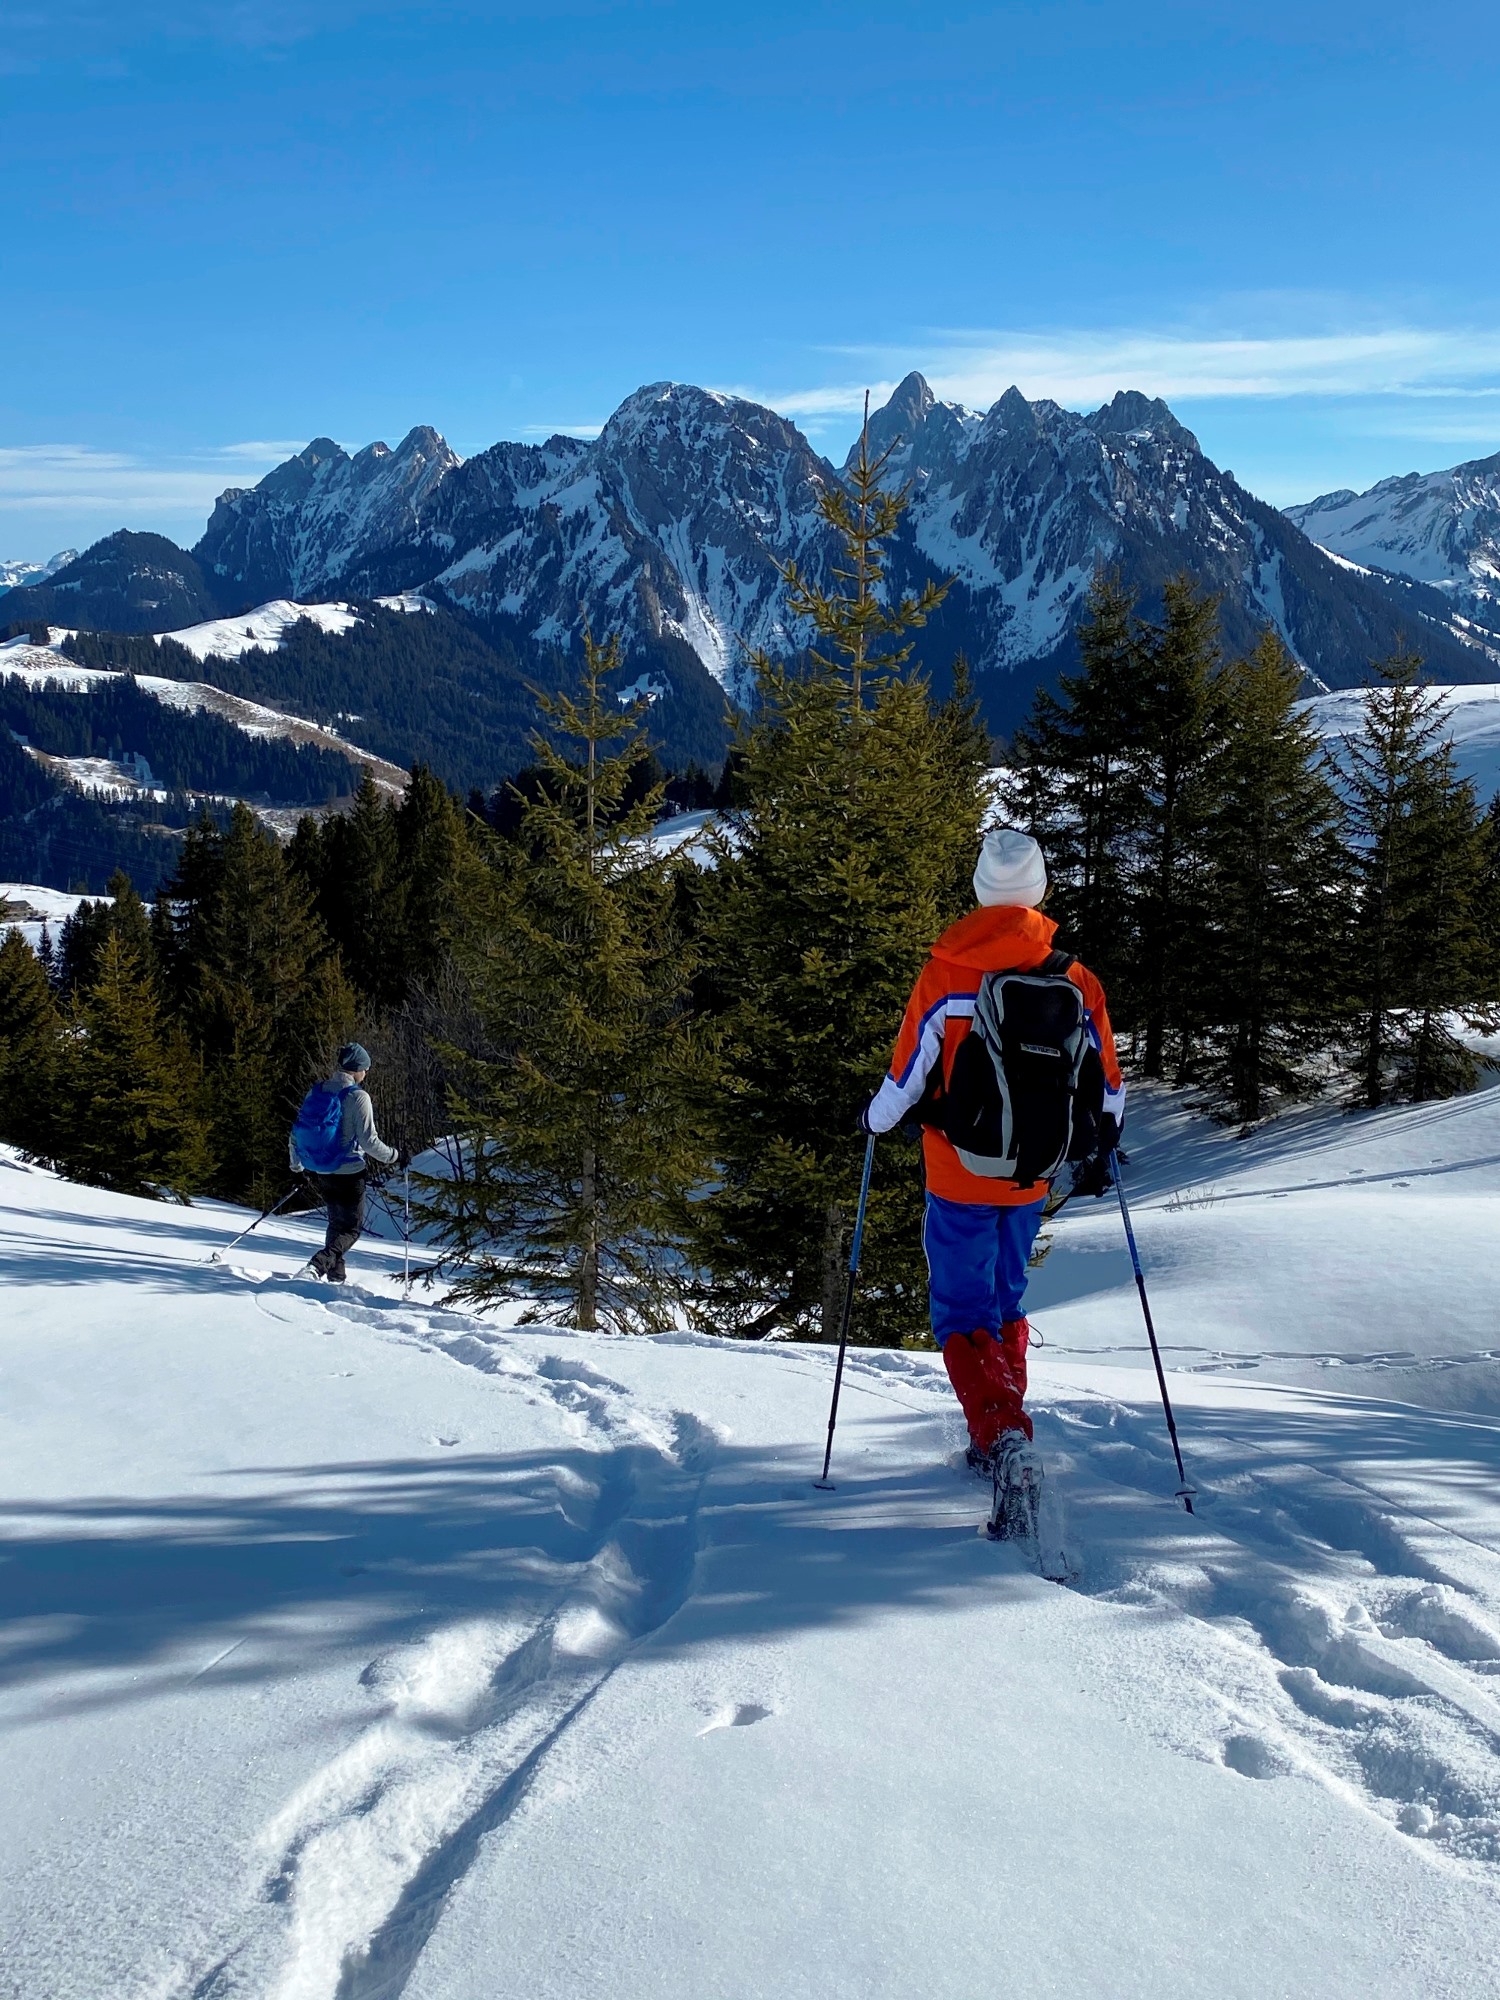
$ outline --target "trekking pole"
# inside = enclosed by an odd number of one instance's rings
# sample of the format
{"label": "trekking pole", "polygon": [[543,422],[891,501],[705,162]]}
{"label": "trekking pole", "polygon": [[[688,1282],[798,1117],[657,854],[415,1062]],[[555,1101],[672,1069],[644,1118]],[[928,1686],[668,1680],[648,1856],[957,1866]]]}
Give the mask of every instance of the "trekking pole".
{"label": "trekking pole", "polygon": [[854,1291],[861,1255],[865,1216],[871,1180],[876,1136],[873,1132],[868,1137],[850,1255],[843,1307],[840,1337],[828,1424],[826,1448],[821,1477],[814,1484],[820,1490],[834,1490],[828,1476],[846,1352],[851,1320]]}
{"label": "trekking pole", "polygon": [[1143,1271],[1124,1190],[1117,1151],[1112,1151],[1110,1157],[1121,1214],[1148,1335],[1162,1402],[1180,1481],[1177,1495],[1190,1515],[1194,1514],[1193,1490],[1187,1480],[1162,1361],[1151,1313]]}
{"label": "trekking pole", "polygon": [[258,1215],[255,1220],[228,1243],[215,1250],[210,1257],[210,1262],[218,1262],[241,1241],[271,1215],[279,1212],[298,1190],[300,1183],[299,1179],[278,1202]]}
{"label": "trekking pole", "polygon": [[410,1235],[410,1170],[409,1165],[404,1170],[403,1195],[403,1298],[408,1301],[410,1296],[410,1261],[409,1257]]}

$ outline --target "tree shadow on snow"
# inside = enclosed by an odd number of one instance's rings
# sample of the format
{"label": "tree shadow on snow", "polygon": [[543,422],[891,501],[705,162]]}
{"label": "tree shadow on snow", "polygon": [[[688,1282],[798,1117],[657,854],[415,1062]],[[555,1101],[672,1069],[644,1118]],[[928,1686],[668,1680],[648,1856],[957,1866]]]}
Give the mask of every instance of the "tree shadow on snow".
{"label": "tree shadow on snow", "polygon": [[[995,1549],[977,1533],[986,1495],[982,1484],[944,1460],[946,1417],[906,1409],[841,1423],[832,1495],[811,1487],[821,1453],[813,1441],[763,1449],[717,1444],[674,1460],[648,1446],[412,1457],[226,1471],[244,1492],[198,1497],[0,1504],[11,1532],[0,1557],[0,1678],[15,1724],[147,1698],[211,1676],[215,1684],[271,1681],[391,1647],[463,1619],[542,1615],[587,1591],[594,1557],[616,1578],[622,1558],[638,1585],[629,1634],[668,1651],[877,1620],[895,1610],[973,1608],[977,1592],[997,1608],[1043,1586],[1015,1549]],[[1037,1437],[1063,1474],[1088,1592],[1110,1590],[1130,1565],[1169,1557],[1206,1563],[1223,1577],[1285,1558],[1304,1576],[1339,1573],[1351,1552],[1382,1574],[1443,1580],[1427,1528],[1464,1526],[1496,1490],[1500,1426],[1435,1412],[1330,1400],[1326,1410],[1254,1408],[1185,1413],[1184,1441],[1205,1482],[1196,1521],[1175,1505],[1171,1456],[1146,1384],[1138,1406],[1059,1400],[1041,1412]],[[1421,1465],[1421,1514],[1403,1514],[1399,1482]]]}

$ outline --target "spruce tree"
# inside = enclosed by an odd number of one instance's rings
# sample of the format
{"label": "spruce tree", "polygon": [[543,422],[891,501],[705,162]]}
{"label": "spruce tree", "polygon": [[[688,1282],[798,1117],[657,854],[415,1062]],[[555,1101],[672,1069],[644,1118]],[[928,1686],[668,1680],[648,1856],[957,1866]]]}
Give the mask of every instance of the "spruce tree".
{"label": "spruce tree", "polygon": [[1249,1125],[1266,1116],[1274,1101],[1308,1095],[1318,1087],[1316,1060],[1336,1039],[1344,1003],[1345,864],[1340,834],[1340,806],[1310,720],[1297,704],[1303,672],[1269,627],[1250,656],[1229,665],[1220,684],[1225,735],[1207,776],[1205,925],[1196,933],[1193,956],[1206,1026],[1199,1072],[1207,1103],[1217,1116]]}
{"label": "spruce tree", "polygon": [[1117,576],[1099,574],[1091,589],[1088,614],[1078,632],[1082,671],[1061,676],[1056,697],[1043,690],[1013,744],[1023,815],[1048,857],[1051,902],[1071,945],[1107,985],[1115,1026],[1135,1030],[1139,1065],[1146,1075],[1188,1077],[1202,1026],[1195,946],[1206,917],[1206,831],[1213,800],[1212,769],[1225,732],[1217,634],[1217,602],[1182,575],[1166,583],[1162,621],[1142,620]]}
{"label": "spruce tree", "polygon": [[444,1245],[438,1268],[455,1275],[454,1297],[478,1304],[524,1296],[532,1314],[590,1328],[634,1329],[671,1323],[683,1265],[673,1230],[707,1164],[690,1108],[690,1085],[700,1060],[688,1006],[692,968],[675,905],[678,863],[648,845],[660,789],[626,808],[634,767],[644,751],[640,704],[624,711],[608,683],[621,664],[619,642],[600,647],[587,633],[579,692],[541,699],[551,730],[532,745],[550,780],[526,802],[515,841],[492,840],[485,882],[473,902],[459,951],[490,1052],[456,1059],[460,1080],[454,1108],[463,1165],[457,1180],[430,1184],[424,1211]]}
{"label": "spruce tree", "polygon": [[1166,582],[1162,623],[1142,628],[1130,733],[1137,820],[1137,856],[1129,909],[1133,930],[1132,1007],[1141,1027],[1140,1070],[1148,1077],[1190,1075],[1197,1032],[1202,1025],[1194,946],[1208,914],[1206,832],[1212,807],[1214,763],[1223,742],[1224,718],[1219,674],[1218,601],[1183,575]]}
{"label": "spruce tree", "polygon": [[400,884],[400,930],[397,971],[402,993],[419,986],[429,988],[441,979],[452,948],[466,894],[476,881],[476,855],[459,805],[426,765],[413,765],[405,792],[394,813],[395,871]]}
{"label": "spruce tree", "polygon": [[65,920],[60,933],[57,958],[57,978],[60,991],[68,1001],[75,1002],[93,983],[105,942],[111,933],[110,906],[103,901],[82,900]]}
{"label": "spruce tree", "polygon": [[[1141,646],[1132,596],[1116,574],[1098,571],[1090,587],[1087,614],[1077,633],[1081,671],[1058,676],[1058,694],[1039,690],[1028,721],[1012,740],[1012,761],[1020,779],[1025,821],[1046,855],[1050,888],[1049,905],[1078,955],[1116,991],[1128,977],[1132,956],[1130,872],[1140,811],[1133,758]],[[1127,1012],[1122,990],[1120,1018]]]}
{"label": "spruce tree", "polygon": [[331,1066],[333,1054],[354,1026],[354,999],[304,883],[289,868],[276,838],[241,803],[212,853],[205,833],[190,861],[192,899],[173,899],[184,952],[182,1015],[192,1041],[202,1054],[212,1091],[216,1191],[261,1205],[284,1188],[287,1175],[287,1134],[305,1089]]}
{"label": "spruce tree", "polygon": [[1353,1057],[1362,1102],[1373,1109],[1392,1095],[1418,1099],[1445,1096],[1473,1086],[1478,1061],[1447,1023],[1449,1010],[1466,1009],[1485,1017],[1484,950],[1476,929],[1485,894],[1485,846],[1473,789],[1455,770],[1442,699],[1421,677],[1421,660],[1403,650],[1377,668],[1379,679],[1366,697],[1362,731],[1345,740],[1345,785],[1352,838],[1356,896],[1351,955],[1359,1026]]}
{"label": "spruce tree", "polygon": [[180,1031],[164,1015],[151,975],[137,953],[111,932],[101,948],[93,982],[81,998],[77,1035],[70,1049],[57,1158],[70,1178],[136,1195],[166,1190],[183,1199],[205,1186],[210,1170],[209,1116],[201,1068]]}
{"label": "spruce tree", "polygon": [[217,904],[222,881],[224,840],[222,831],[206,808],[186,831],[175,869],[155,899],[150,919],[154,959],[163,994],[173,1011],[185,1015],[198,988],[198,969],[204,956],[210,915]]}
{"label": "spruce tree", "polygon": [[34,1157],[49,1160],[55,1154],[58,1129],[56,1088],[64,1067],[61,1020],[45,968],[18,928],[7,928],[0,938],[0,1138]]}
{"label": "spruce tree", "polygon": [[[843,542],[844,556],[825,588],[791,568],[786,572],[788,608],[815,628],[811,654],[794,667],[756,658],[757,704],[734,749],[734,805],[703,893],[712,990],[721,1013],[722,1044],[709,1101],[716,1130],[716,1185],[690,1210],[695,1248],[710,1277],[701,1306],[706,1323],[728,1330],[836,1338],[863,1145],[855,1117],[882,1077],[910,988],[935,937],[969,906],[989,747],[965,692],[937,708],[902,636],[937,607],[941,589],[893,602],[883,582],[883,548],[897,528],[906,496],[881,488],[885,458],[871,460],[864,439],[847,483],[820,496],[821,513]],[[895,1345],[925,1319],[921,1172],[913,1149],[893,1137],[877,1149],[856,1340]]]}
{"label": "spruce tree", "polygon": [[401,993],[406,887],[399,867],[395,813],[366,766],[350,810],[326,820],[321,831],[321,877],[317,899],[318,912],[340,954],[345,973],[369,1005],[380,1011],[396,1003]]}
{"label": "spruce tree", "polygon": [[150,921],[145,905],[127,873],[122,869],[115,869],[106,886],[106,892],[111,900],[109,907],[109,922],[112,931],[148,968],[152,963],[153,949]]}

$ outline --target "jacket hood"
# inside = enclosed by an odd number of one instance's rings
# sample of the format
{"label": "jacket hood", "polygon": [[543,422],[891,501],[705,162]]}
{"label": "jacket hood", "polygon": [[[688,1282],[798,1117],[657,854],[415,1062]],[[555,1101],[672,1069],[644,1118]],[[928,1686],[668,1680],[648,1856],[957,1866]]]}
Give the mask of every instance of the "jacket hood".
{"label": "jacket hood", "polygon": [[988,972],[1025,968],[1039,963],[1050,950],[1058,925],[1036,908],[1002,905],[978,908],[951,926],[933,945],[932,956],[976,971]]}

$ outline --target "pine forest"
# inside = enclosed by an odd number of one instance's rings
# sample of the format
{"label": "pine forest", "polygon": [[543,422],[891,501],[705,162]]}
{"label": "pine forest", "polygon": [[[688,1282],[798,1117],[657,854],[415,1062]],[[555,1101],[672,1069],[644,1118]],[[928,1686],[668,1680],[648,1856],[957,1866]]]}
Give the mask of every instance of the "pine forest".
{"label": "pine forest", "polygon": [[[960,659],[942,699],[912,660],[910,635],[940,610],[941,587],[904,599],[884,587],[884,560],[905,504],[866,445],[821,508],[846,555],[828,582],[785,573],[808,650],[795,661],[754,659],[755,694],[714,777],[717,718],[704,718],[702,767],[671,776],[658,763],[618,645],[588,639],[523,743],[516,686],[475,718],[526,767],[490,799],[466,791],[463,746],[411,772],[399,799],[364,778],[348,812],[306,816],[284,844],[246,806],[193,816],[167,873],[110,825],[120,872],[34,951],[15,927],[0,941],[0,1138],[85,1183],[186,1202],[203,1193],[266,1208],[288,1193],[286,1132],[303,1093],[352,1034],[373,1051],[370,1087],[385,1135],[426,1158],[416,1180],[430,1285],[472,1306],[520,1298],[533,1318],[622,1331],[692,1325],[757,1337],[834,1338],[864,1142],[857,1116],[882,1076],[907,994],[934,937],[972,905],[970,877],[983,828],[1016,824],[1043,845],[1060,940],[1102,979],[1129,1073],[1175,1085],[1199,1113],[1241,1133],[1316,1095],[1353,1107],[1451,1096],[1476,1081],[1473,1030],[1500,1026],[1500,811],[1458,774],[1420,658],[1401,650],[1374,666],[1358,730],[1323,746],[1301,707],[1302,671],[1269,627],[1245,657],[1224,657],[1216,599],[1182,574],[1148,618],[1116,575],[1095,576],[1075,670],[1042,695],[1009,745],[990,744]],[[188,750],[226,786],[317,805],[337,796],[339,759],[161,708],[125,677],[78,706],[39,689],[0,688],[0,757],[35,784],[16,735],[64,755],[103,753],[151,727],[151,763],[169,786]],[[886,1346],[921,1340],[925,1304],[918,1149],[900,1132],[877,1148],[858,1339]],[[306,697],[334,656],[310,625],[284,655],[246,655],[244,693]],[[702,839],[675,847],[654,834],[668,803],[715,808]]]}

